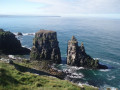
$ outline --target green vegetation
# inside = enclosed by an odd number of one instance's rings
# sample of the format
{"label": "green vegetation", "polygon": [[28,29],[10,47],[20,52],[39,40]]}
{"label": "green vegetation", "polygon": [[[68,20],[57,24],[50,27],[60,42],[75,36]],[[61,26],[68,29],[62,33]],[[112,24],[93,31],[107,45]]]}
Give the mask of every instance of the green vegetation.
{"label": "green vegetation", "polygon": [[21,72],[17,70],[16,69],[14,66],[14,65],[7,64],[3,62],[0,61],[0,90],[97,90],[99,89],[88,86],[84,86],[84,88],[82,88],[76,85],[71,83],[71,82],[65,80],[61,80],[57,78],[52,77],[43,75],[37,75],[27,72]]}

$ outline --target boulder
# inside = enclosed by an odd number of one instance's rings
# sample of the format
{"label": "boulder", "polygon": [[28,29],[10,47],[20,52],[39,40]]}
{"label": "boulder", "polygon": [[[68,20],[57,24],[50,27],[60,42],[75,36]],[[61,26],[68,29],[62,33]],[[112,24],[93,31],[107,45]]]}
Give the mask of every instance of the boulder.
{"label": "boulder", "polygon": [[5,31],[2,29],[0,29],[0,54],[8,54],[6,55],[11,54],[15,55],[18,54],[22,55],[25,54],[29,54],[30,52],[30,50],[26,48],[22,47],[20,41],[16,38],[14,34],[9,31]]}
{"label": "boulder", "polygon": [[80,66],[88,68],[92,68],[96,69],[100,68],[98,69],[107,69],[107,66],[99,64],[99,60],[95,60],[90,56],[87,54],[86,55],[85,49],[83,43],[81,43],[81,46],[78,46],[78,42],[76,38],[73,36],[72,35],[72,39],[68,41],[67,57],[67,64],[72,66],[76,66],[80,67]]}
{"label": "boulder", "polygon": [[24,35],[20,32],[18,32],[17,34],[18,36],[22,36]]}
{"label": "boulder", "polygon": [[33,45],[30,55],[30,59],[33,60],[51,60],[55,63],[61,63],[61,55],[59,45],[58,46],[59,42],[57,40],[57,33],[55,31],[41,30],[36,33],[35,34],[35,38],[33,40]]}

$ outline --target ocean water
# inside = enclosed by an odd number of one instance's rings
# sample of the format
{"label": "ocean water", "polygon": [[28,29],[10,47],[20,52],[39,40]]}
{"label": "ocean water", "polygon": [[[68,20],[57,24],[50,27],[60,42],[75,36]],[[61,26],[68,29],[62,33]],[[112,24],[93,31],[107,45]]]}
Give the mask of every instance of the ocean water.
{"label": "ocean water", "polygon": [[[34,33],[41,29],[53,30],[57,32],[58,42],[59,40],[59,45],[61,50],[61,54],[63,58],[63,64],[57,65],[56,66],[57,69],[63,70],[69,73],[68,77],[65,79],[68,79],[74,82],[92,85],[99,87],[102,90],[108,87],[110,87],[114,90],[114,88],[116,88],[120,89],[120,19],[108,18],[92,18],[64,17],[33,17],[13,16],[9,17],[0,17],[0,28],[5,29],[3,30],[8,30],[14,33],[21,32],[25,35],[19,38],[23,46],[30,48],[32,47],[32,41],[34,37],[34,35],[29,35],[27,34]],[[73,34],[77,39],[79,43],[79,46],[83,41],[87,54],[88,54],[94,58],[95,58],[99,59],[100,63],[107,65],[112,68],[111,69],[103,70],[97,70],[85,69],[81,67],[80,68],[68,66],[69,65],[64,64],[66,55],[67,55],[67,43],[71,38]]]}

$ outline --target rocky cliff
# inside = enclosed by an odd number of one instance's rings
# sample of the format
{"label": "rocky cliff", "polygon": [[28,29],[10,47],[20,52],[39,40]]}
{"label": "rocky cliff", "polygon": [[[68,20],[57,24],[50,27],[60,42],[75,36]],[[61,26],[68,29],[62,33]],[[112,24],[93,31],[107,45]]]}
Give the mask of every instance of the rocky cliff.
{"label": "rocky cliff", "polygon": [[41,30],[35,34],[35,38],[33,40],[33,46],[31,51],[30,58],[32,60],[51,60],[55,63],[61,63],[61,55],[57,39],[57,33],[53,31],[43,30]]}
{"label": "rocky cliff", "polygon": [[21,55],[25,54],[29,54],[30,52],[30,50],[26,48],[22,47],[20,41],[16,38],[14,34],[8,31],[4,31],[3,29],[0,29],[0,54],[23,54]]}
{"label": "rocky cliff", "polygon": [[86,54],[85,49],[83,43],[81,43],[81,46],[78,46],[78,44],[77,39],[73,36],[72,35],[72,39],[68,41],[68,45],[67,56],[67,64],[73,66],[80,66],[88,68],[92,68],[96,69],[100,68],[103,69],[107,69],[107,66],[99,64],[99,61],[98,60],[94,60],[93,58]]}

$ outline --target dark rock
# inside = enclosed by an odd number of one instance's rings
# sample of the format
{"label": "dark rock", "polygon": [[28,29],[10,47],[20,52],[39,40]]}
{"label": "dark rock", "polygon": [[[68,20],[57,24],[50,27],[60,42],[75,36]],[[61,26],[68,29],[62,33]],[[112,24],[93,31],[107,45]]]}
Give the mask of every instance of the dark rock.
{"label": "dark rock", "polygon": [[0,28],[0,32],[3,32],[5,30],[1,29]]}
{"label": "dark rock", "polygon": [[17,34],[18,36],[22,36],[24,35],[20,32],[18,32]]}
{"label": "dark rock", "polygon": [[21,55],[25,54],[29,54],[30,52],[30,50],[26,48],[22,47],[20,41],[16,38],[14,34],[8,31],[4,31],[3,29],[0,29],[0,54],[15,54],[13,55],[17,54],[21,54]]}
{"label": "dark rock", "polygon": [[7,63],[12,64],[13,64],[13,61],[9,59],[7,62]]}
{"label": "dark rock", "polygon": [[57,39],[57,33],[53,31],[43,30],[41,30],[35,34],[35,38],[33,40],[33,45],[30,55],[30,59],[35,60],[51,60],[55,63],[61,63],[61,55]]}
{"label": "dark rock", "polygon": [[96,69],[100,68],[101,69],[107,69],[108,67],[104,65],[99,64],[99,61],[98,60],[94,60],[93,58],[86,54],[85,49],[83,43],[81,43],[81,46],[78,46],[78,43],[75,37],[73,35],[72,38],[68,43],[67,59],[67,64],[73,66],[80,66],[88,68],[92,68]]}

